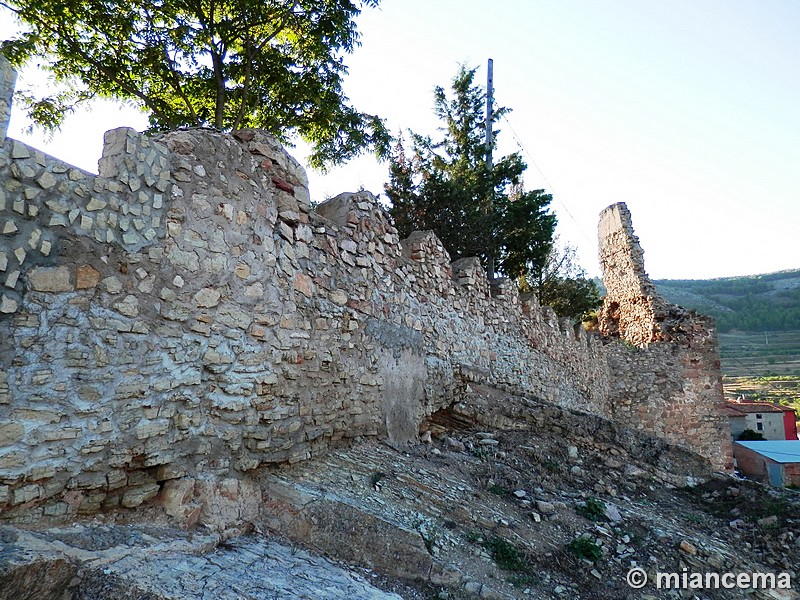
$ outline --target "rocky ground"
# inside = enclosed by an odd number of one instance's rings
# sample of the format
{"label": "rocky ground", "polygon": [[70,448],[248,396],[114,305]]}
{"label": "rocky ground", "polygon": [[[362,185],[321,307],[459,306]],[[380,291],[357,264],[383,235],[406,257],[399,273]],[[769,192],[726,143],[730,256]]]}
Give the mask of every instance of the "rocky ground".
{"label": "rocky ground", "polygon": [[[72,600],[118,598],[135,600],[305,598],[541,598],[545,599],[706,598],[799,598],[794,590],[664,590],[654,585],[655,572],[698,573],[787,572],[797,591],[800,553],[800,493],[720,476],[698,484],[695,476],[681,477],[667,450],[653,454],[594,423],[592,435],[586,435],[586,424],[572,428],[562,412],[532,428],[530,419],[514,420],[514,414],[550,414],[540,406],[506,404],[504,419],[482,417],[481,405],[465,403],[427,422],[420,444],[397,449],[375,442],[361,443],[316,460],[261,472],[258,479],[263,496],[261,516],[232,539],[201,527],[179,528],[154,505],[144,510],[108,514],[86,522],[59,526],[0,526],[0,599]],[[625,580],[631,567],[642,567],[651,580],[643,589],[633,590]]]}
{"label": "rocky ground", "polygon": [[[631,567],[642,567],[652,577],[655,572],[788,572],[794,583],[800,550],[800,498],[796,492],[773,492],[757,484],[720,477],[698,486],[681,488],[660,480],[612,451],[605,456],[554,437],[538,437],[529,432],[451,431],[403,454],[381,446],[368,446],[337,453],[320,462],[279,472],[266,480],[267,491],[280,498],[284,486],[304,495],[299,503],[295,497],[293,524],[281,527],[279,516],[271,521],[275,528],[325,553],[333,553],[406,582],[407,588],[389,587],[407,598],[567,598],[602,599],[664,597],[709,598],[742,598],[740,590],[674,594],[649,586],[633,591],[625,581]],[[325,502],[334,515],[354,509],[381,518],[395,525],[396,546],[385,548],[376,559],[371,541],[362,549],[345,523],[337,534],[324,524]],[[431,559],[428,580],[419,556],[411,556],[405,539],[415,531]],[[755,594],[750,597],[796,598],[791,593]],[[349,549],[336,547],[338,540]]]}

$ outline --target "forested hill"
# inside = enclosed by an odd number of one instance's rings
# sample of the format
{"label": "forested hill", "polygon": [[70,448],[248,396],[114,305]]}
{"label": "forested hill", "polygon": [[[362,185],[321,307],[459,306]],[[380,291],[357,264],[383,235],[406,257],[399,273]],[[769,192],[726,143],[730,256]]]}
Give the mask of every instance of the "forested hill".
{"label": "forested hill", "polygon": [[726,332],[734,330],[759,332],[800,330],[800,269],[767,274],[706,280],[660,280],[654,281],[661,295],[671,302],[715,318],[720,332]]}

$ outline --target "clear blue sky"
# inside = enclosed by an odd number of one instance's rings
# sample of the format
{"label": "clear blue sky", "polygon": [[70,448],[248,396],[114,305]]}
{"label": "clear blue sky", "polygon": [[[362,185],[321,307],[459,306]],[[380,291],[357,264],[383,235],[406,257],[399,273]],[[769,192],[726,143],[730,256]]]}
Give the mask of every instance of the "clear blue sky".
{"label": "clear blue sky", "polygon": [[[484,82],[486,59],[494,58],[496,99],[514,110],[501,127],[501,153],[519,150],[512,127],[530,166],[526,179],[527,189],[544,188],[554,193],[560,238],[577,247],[584,267],[592,274],[600,274],[596,256],[596,216],[607,204],[626,201],[645,252],[646,268],[653,278],[700,278],[761,273],[800,267],[800,35],[800,3],[795,0],[672,0],[666,3],[647,0],[505,0],[501,2],[454,0],[383,0],[381,8],[366,10],[358,20],[363,45],[346,60],[351,70],[345,88],[356,108],[385,116],[393,132],[405,127],[432,134],[437,125],[432,110],[432,91],[435,85],[447,85],[461,63],[480,67],[478,78]],[[87,115],[70,117],[63,133],[47,144],[41,134],[24,135],[21,115],[15,113],[9,134],[80,166],[96,171],[103,130],[124,124],[143,129],[146,120],[134,111],[105,105]],[[312,197],[318,200],[362,186],[378,194],[386,178],[386,168],[366,157],[325,175],[310,172]],[[9,29],[8,23],[0,23],[0,38]],[[294,152],[302,161],[303,147]]]}

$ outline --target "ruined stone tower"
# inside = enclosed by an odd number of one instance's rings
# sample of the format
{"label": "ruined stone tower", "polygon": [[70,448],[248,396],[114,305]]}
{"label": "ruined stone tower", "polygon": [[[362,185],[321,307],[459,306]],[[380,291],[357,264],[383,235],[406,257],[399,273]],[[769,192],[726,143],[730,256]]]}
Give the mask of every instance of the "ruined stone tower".
{"label": "ruined stone tower", "polygon": [[[607,294],[599,317],[601,334],[607,337],[618,337],[624,341],[639,347],[645,347],[654,341],[666,341],[681,337],[687,324],[693,331],[697,318],[681,307],[667,303],[659,294],[644,269],[643,251],[633,230],[630,212],[624,203],[617,203],[601,211],[599,225],[599,258]],[[706,319],[705,323],[713,328],[713,324]]]}
{"label": "ruined stone tower", "polygon": [[600,262],[607,294],[598,316],[600,333],[607,339],[619,338],[628,345],[609,344],[609,363],[611,379],[610,410],[615,419],[625,422],[631,427],[646,430],[708,457],[717,469],[731,469],[731,443],[729,429],[722,408],[724,404],[716,328],[713,320],[667,302],[660,295],[644,269],[643,251],[633,230],[630,211],[624,203],[617,203],[601,211],[598,229]]}

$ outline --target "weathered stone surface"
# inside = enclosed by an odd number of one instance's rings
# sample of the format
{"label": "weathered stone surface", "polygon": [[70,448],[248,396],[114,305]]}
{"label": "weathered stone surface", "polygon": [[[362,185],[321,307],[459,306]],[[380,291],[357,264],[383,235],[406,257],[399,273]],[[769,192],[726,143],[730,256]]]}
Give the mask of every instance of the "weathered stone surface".
{"label": "weathered stone surface", "polygon": [[164,507],[166,514],[177,519],[183,526],[190,527],[196,524],[201,514],[202,506],[199,502],[194,502],[194,493],[195,481],[188,479],[174,479],[166,482],[163,486],[158,498],[159,504]]}
{"label": "weathered stone surface", "polygon": [[221,294],[218,290],[210,288],[204,288],[197,292],[194,297],[194,300],[198,307],[205,308],[216,307],[219,303]]}
{"label": "weathered stone surface", "polygon": [[12,600],[20,598],[35,598],[39,600],[60,600],[63,596],[63,592],[70,584],[77,573],[77,566],[65,558],[51,558],[33,561],[5,569],[0,574],[0,600]]}
{"label": "weathered stone surface", "polygon": [[0,600],[31,598],[38,600],[60,600],[67,594],[73,598],[125,598],[129,600],[188,600],[212,597],[221,600],[238,600],[242,598],[279,598],[289,600],[324,598],[335,600],[400,600],[400,596],[378,590],[357,574],[347,571],[327,560],[267,539],[244,537],[226,542],[225,547],[217,547],[220,537],[201,533],[183,534],[174,530],[143,526],[96,525],[74,527],[37,533],[7,528],[0,536]]}
{"label": "weathered stone surface", "polygon": [[335,304],[342,306],[346,304],[348,299],[346,292],[339,290],[335,290],[331,292],[330,297],[331,301]]}
{"label": "weathered stone surface", "polygon": [[8,125],[10,120],[12,99],[16,80],[16,72],[5,57],[0,57],[0,146],[5,142]]}
{"label": "weathered stone surface", "polygon": [[87,289],[95,287],[100,282],[100,273],[90,265],[83,265],[78,267],[76,273],[76,289]]}
{"label": "weathered stone surface", "polygon": [[[0,316],[0,420],[21,424],[29,434],[16,442],[19,448],[0,457],[0,477],[10,481],[1,512],[12,519],[27,511],[63,512],[65,503],[86,514],[106,506],[132,506],[151,501],[158,484],[136,478],[159,469],[191,479],[204,475],[210,481],[246,481],[251,471],[267,464],[300,462],[323,454],[344,440],[379,437],[398,447],[416,439],[425,416],[451,404],[477,382],[498,385],[565,407],[632,420],[635,410],[618,399],[648,398],[647,380],[665,378],[671,390],[690,375],[678,368],[669,343],[639,362],[625,361],[626,348],[560,322],[551,311],[519,299],[514,284],[497,282],[491,287],[477,258],[454,262],[433,232],[418,232],[402,241],[378,202],[369,193],[344,194],[309,211],[304,170],[268,135],[258,131],[235,136],[204,130],[175,131],[153,140],[124,127],[107,134],[99,177],[69,167],[22,144],[16,157],[4,146],[0,170],[7,207],[43,208],[28,220],[12,210],[4,219],[23,233],[0,237],[0,251],[7,259]],[[35,473],[43,490],[62,473],[91,474],[81,503],[64,486],[20,504],[11,503]],[[216,516],[194,495],[173,510],[183,521],[244,519],[249,502]],[[637,407],[641,428],[653,428],[665,416],[660,399]],[[686,440],[700,438],[702,411],[684,411],[699,418],[685,419]],[[46,172],[57,180],[51,189],[29,184]],[[37,291],[80,293],[27,294],[21,280]],[[711,370],[691,377],[713,383]],[[690,404],[701,397],[693,392],[683,398]],[[38,247],[30,244],[34,230],[39,230]],[[229,494],[248,497],[240,487]]]}
{"label": "weathered stone surface", "polygon": [[0,424],[0,447],[8,446],[18,441],[23,437],[25,430],[21,424],[17,423],[6,423],[4,424]]}
{"label": "weathered stone surface", "polygon": [[108,203],[104,201],[97,198],[93,198],[86,204],[86,209],[89,211],[97,211],[102,209],[106,207]]}
{"label": "weathered stone surface", "polygon": [[120,293],[124,289],[120,281],[117,277],[112,276],[102,280],[101,284],[102,283],[110,294],[116,294]]}
{"label": "weathered stone surface", "polygon": [[15,299],[8,295],[4,294],[0,297],[0,313],[7,314],[15,313],[17,311],[19,304]]}
{"label": "weathered stone surface", "polygon": [[122,507],[131,508],[138,506],[147,501],[157,496],[159,491],[160,487],[157,483],[149,483],[144,485],[130,488],[124,494],[121,501]]}
{"label": "weathered stone surface", "polygon": [[74,288],[70,280],[70,269],[66,266],[60,266],[58,267],[39,267],[32,269],[28,276],[31,287],[34,291],[51,292],[65,292],[72,291]]}
{"label": "weathered stone surface", "polygon": [[129,317],[136,317],[139,313],[139,300],[137,296],[129,294],[121,301],[114,303],[113,307],[122,314]]}
{"label": "weathered stone surface", "polygon": [[57,180],[53,174],[49,172],[45,172],[38,178],[37,182],[41,187],[45,189],[49,189],[56,185]]}
{"label": "weathered stone surface", "polygon": [[[388,575],[409,579],[426,579],[434,567],[431,556],[418,532],[388,522],[375,515],[356,508],[333,497],[317,496],[315,491],[309,497],[275,478],[268,481],[265,492],[268,497],[269,522],[270,527],[304,544],[342,558],[353,564],[367,566]],[[356,538],[347,534],[353,531],[359,531]]]}
{"label": "weathered stone surface", "polygon": [[214,530],[223,531],[229,528],[256,521],[260,512],[262,501],[261,491],[257,483],[250,478],[240,479],[227,478],[220,481],[205,479],[195,481],[194,492],[194,498],[202,507],[200,522]]}
{"label": "weathered stone surface", "polygon": [[633,351],[620,345],[609,345],[608,360],[612,375],[610,396],[616,418],[634,428],[652,430],[665,439],[692,449],[707,457],[718,470],[732,469],[732,448],[727,416],[723,412],[724,405],[716,328],[712,319],[695,315],[662,299],[644,269],[643,252],[633,231],[630,212],[622,202],[607,208],[602,212],[599,225],[600,257],[607,294],[598,316],[600,332],[605,336],[621,339],[638,350]]}
{"label": "weathered stone surface", "polygon": [[313,284],[311,278],[307,275],[299,273],[295,276],[294,281],[294,289],[310,299],[313,295]]}
{"label": "weathered stone surface", "polygon": [[698,551],[696,547],[689,541],[684,539],[679,543],[679,549],[683,552],[690,555],[696,555]]}

